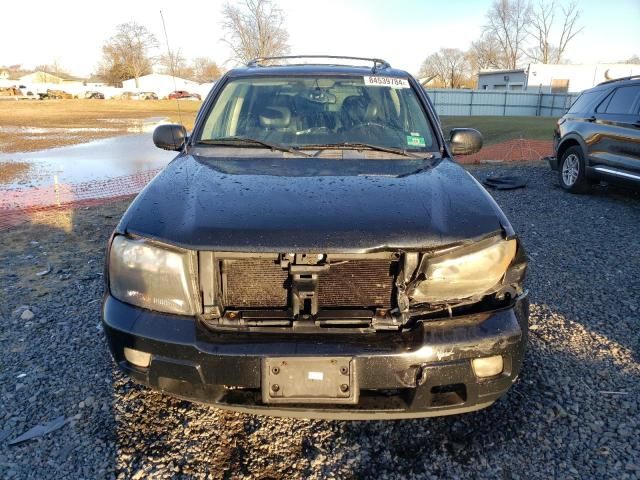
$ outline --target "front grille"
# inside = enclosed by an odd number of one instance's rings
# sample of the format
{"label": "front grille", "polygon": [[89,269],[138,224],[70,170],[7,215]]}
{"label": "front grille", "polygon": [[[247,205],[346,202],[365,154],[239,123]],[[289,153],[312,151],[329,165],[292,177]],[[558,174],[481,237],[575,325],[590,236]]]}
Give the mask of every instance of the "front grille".
{"label": "front grille", "polygon": [[[394,277],[393,265],[390,260],[369,259],[338,262],[330,266],[329,270],[318,275],[318,308],[361,307],[371,307],[390,308],[392,304]],[[226,307],[239,309],[246,308],[286,308],[289,304],[289,296],[290,282],[287,270],[282,268],[277,261],[270,259],[236,259],[224,261],[222,269],[226,279],[224,287],[224,302]]]}

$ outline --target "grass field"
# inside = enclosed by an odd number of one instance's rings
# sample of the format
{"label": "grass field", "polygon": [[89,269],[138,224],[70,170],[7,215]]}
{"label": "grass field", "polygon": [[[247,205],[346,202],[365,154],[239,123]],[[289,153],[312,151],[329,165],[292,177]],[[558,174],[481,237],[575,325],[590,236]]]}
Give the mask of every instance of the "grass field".
{"label": "grass field", "polygon": [[168,117],[171,121],[178,122],[182,116],[182,123],[190,130],[201,103],[193,101],[180,101],[178,113],[178,103],[174,100],[144,101],[122,100],[76,100],[16,101],[0,101],[0,152],[20,152],[31,151],[78,143],[130,133],[143,119],[151,117]]}
{"label": "grass field", "polygon": [[440,119],[447,138],[449,134],[450,129],[454,127],[465,127],[474,128],[480,131],[483,135],[485,145],[493,144],[502,142],[516,138],[522,138],[534,140],[552,140],[554,126],[557,119],[548,117],[527,117],[523,116],[513,117],[483,116],[442,116]]}
{"label": "grass field", "polygon": [[[25,101],[0,101],[0,152],[24,152],[86,142],[91,140],[116,136],[131,133],[143,119],[151,117],[167,117],[172,121],[184,123],[187,129],[191,129],[201,102],[181,101],[179,105],[175,100],[143,101],[121,100],[76,100]],[[453,127],[471,127],[482,131],[486,145],[498,143],[515,138],[540,139],[551,140],[555,119],[542,117],[440,117],[446,134]]]}

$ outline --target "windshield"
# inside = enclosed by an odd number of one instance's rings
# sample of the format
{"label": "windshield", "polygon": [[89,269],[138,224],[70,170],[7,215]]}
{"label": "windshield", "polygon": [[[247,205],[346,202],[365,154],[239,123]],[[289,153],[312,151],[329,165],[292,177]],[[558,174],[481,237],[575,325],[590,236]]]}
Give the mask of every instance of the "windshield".
{"label": "windshield", "polygon": [[372,146],[410,152],[429,152],[437,150],[432,129],[415,93],[406,79],[379,76],[351,77],[304,76],[300,77],[258,77],[233,80],[226,84],[208,115],[199,140],[207,144],[226,139],[249,139],[293,149],[307,148]]}

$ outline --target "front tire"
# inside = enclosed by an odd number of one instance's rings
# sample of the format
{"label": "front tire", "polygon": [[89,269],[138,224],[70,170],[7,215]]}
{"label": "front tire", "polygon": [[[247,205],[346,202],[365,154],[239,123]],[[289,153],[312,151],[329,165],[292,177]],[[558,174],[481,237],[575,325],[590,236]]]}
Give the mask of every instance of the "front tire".
{"label": "front tire", "polygon": [[562,157],[559,170],[560,184],[562,188],[571,193],[581,194],[589,192],[591,185],[586,176],[586,170],[584,156],[579,146],[572,146],[565,151]]}

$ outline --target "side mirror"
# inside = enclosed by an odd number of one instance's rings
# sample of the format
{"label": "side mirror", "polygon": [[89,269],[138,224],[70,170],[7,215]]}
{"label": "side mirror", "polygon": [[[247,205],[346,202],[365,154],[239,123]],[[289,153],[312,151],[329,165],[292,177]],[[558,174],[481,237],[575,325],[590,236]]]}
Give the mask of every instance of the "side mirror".
{"label": "side mirror", "polygon": [[153,133],[153,141],[156,147],[167,150],[176,151],[182,150],[187,137],[187,132],[184,126],[177,124],[166,124],[156,127]]}
{"label": "side mirror", "polygon": [[482,148],[483,142],[483,138],[480,132],[474,129],[468,128],[455,128],[451,130],[449,145],[451,150],[454,155],[466,155],[476,153]]}

